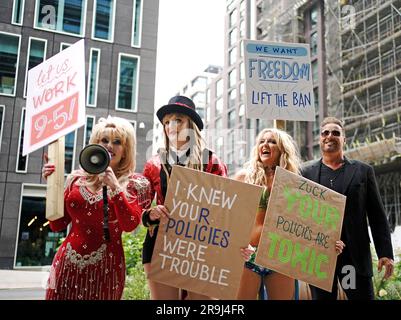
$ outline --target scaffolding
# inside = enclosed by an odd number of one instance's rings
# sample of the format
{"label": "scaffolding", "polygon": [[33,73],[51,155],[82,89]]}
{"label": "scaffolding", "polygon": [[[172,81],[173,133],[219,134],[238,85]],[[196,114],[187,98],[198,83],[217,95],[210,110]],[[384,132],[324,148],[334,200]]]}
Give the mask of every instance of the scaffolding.
{"label": "scaffolding", "polygon": [[329,71],[328,84],[329,115],[334,115],[344,120],[345,124],[347,141],[346,146],[346,153],[347,157],[364,161],[373,165],[376,171],[379,187],[392,229],[397,225],[401,224],[401,195],[400,191],[401,171],[401,13],[401,0],[371,0],[339,1],[325,0],[325,6],[328,29],[326,34],[327,66]]}
{"label": "scaffolding", "polygon": [[[352,159],[358,159],[372,164],[375,168],[383,201],[390,216],[389,220],[397,225],[401,223],[400,203],[401,151],[401,0],[321,0],[319,4],[324,3],[324,44],[321,63],[325,63],[326,82],[318,85],[327,86],[327,107],[323,108],[323,115],[335,116],[345,121],[346,137],[346,156]],[[293,42],[306,42],[304,14],[318,1],[258,0],[257,5],[257,38],[262,40]],[[311,139],[303,137],[302,125],[292,124],[294,128],[288,128],[301,147],[311,142],[315,156],[319,153],[319,137],[315,128]]]}

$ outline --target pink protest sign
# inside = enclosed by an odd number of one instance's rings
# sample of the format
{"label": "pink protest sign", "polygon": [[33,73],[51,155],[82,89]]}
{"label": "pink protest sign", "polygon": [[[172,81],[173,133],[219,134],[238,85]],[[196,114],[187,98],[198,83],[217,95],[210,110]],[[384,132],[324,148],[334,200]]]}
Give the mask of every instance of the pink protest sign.
{"label": "pink protest sign", "polygon": [[24,132],[24,136],[23,155],[30,153],[77,129],[85,123],[85,58],[84,39],[80,41],[32,69],[28,73],[28,84],[26,108],[26,116]]}

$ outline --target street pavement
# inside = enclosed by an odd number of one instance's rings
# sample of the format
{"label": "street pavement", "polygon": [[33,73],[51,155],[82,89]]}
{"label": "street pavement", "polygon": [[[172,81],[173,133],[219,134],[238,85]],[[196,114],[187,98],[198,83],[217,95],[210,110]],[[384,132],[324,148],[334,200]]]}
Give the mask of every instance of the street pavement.
{"label": "street pavement", "polygon": [[44,300],[45,294],[45,287],[48,276],[48,271],[35,271],[13,270],[0,270],[0,300]]}

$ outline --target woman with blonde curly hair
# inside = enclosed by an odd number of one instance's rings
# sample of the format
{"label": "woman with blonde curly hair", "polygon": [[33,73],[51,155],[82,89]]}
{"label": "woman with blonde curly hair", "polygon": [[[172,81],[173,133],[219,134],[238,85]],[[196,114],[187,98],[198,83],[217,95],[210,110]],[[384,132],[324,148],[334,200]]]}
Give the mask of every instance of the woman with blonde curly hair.
{"label": "woman with blonde curly hair", "polygon": [[[262,282],[266,287],[269,300],[288,300],[294,298],[295,288],[295,280],[289,277],[261,266],[254,264],[255,254],[261,235],[266,214],[267,205],[273,182],[276,167],[279,166],[296,174],[300,174],[300,161],[298,149],[292,137],[285,132],[275,128],[266,128],[259,133],[256,139],[256,144],[251,153],[251,159],[235,177],[235,179],[240,181],[266,187],[260,202],[259,207],[251,234],[250,246],[242,250],[245,262],[238,294],[238,299],[256,299]],[[338,241],[336,245],[337,252],[342,250],[342,242]]]}
{"label": "woman with blonde curly hair", "polygon": [[[93,129],[90,140],[90,144],[99,144],[106,148],[110,155],[110,164],[103,174],[90,174],[81,169],[75,171],[68,176],[64,196],[64,217],[50,222],[50,228],[54,231],[62,231],[71,221],[71,230],[55,255],[49,277],[46,299],[55,300],[116,300],[121,299],[125,283],[125,261],[121,237],[122,231],[131,232],[140,224],[142,210],[150,206],[150,194],[149,183],[146,178],[134,172],[136,151],[135,133],[133,127],[127,120],[116,117],[101,118]],[[103,185],[107,185],[108,193],[108,206],[109,240],[104,236],[103,229]],[[53,164],[45,164],[42,172],[45,179],[54,172],[55,168]]]}

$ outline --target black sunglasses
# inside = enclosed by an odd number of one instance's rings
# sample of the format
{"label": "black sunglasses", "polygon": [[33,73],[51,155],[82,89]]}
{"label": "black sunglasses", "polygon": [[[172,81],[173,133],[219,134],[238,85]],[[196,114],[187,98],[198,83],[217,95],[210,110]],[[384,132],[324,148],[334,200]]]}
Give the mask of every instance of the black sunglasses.
{"label": "black sunglasses", "polygon": [[325,130],[321,132],[321,136],[324,137],[326,137],[330,135],[330,132],[333,136],[337,137],[341,136],[341,132],[337,130],[331,130],[333,131],[327,130]]}

